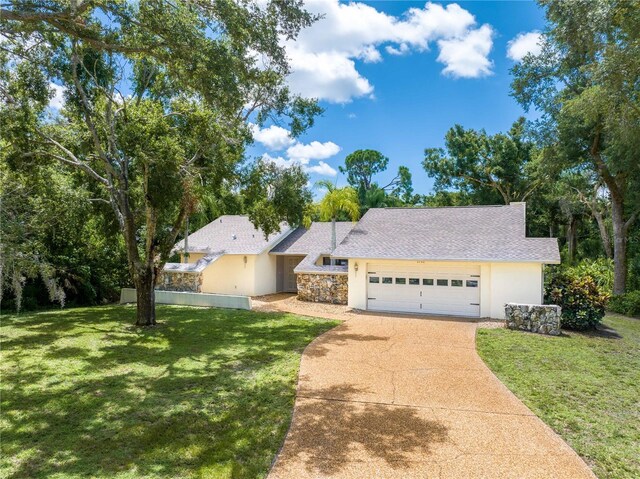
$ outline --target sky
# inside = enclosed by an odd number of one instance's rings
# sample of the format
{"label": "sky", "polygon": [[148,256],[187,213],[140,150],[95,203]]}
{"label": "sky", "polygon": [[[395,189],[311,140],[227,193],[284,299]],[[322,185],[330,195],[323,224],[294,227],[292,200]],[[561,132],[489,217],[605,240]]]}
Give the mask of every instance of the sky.
{"label": "sky", "polygon": [[288,135],[285,123],[254,126],[254,142],[247,154],[285,165],[300,162],[309,174],[312,185],[320,179],[328,179],[343,187],[347,180],[338,170],[347,155],[358,149],[377,149],[390,159],[387,172],[376,177],[381,185],[392,178],[400,165],[408,166],[412,173],[415,193],[426,194],[432,191],[432,181],[421,166],[425,147],[444,147],[444,134],[456,123],[468,128],[485,129],[489,134],[507,130],[524,111],[510,95],[510,68],[527,53],[537,51],[540,31],[544,29],[544,13],[535,3],[526,1],[485,1],[432,3],[405,1],[340,2],[336,0],[306,0],[307,9],[324,17],[302,33],[296,42],[285,44],[293,72],[288,79],[291,90],[304,96],[317,98],[325,110],[312,128],[295,140]]}

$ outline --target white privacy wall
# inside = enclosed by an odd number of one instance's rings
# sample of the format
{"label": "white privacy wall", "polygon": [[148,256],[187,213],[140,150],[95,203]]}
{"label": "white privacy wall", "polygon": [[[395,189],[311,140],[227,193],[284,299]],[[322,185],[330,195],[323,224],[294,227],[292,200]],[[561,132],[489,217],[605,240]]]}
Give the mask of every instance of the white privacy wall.
{"label": "white privacy wall", "polygon": [[504,307],[506,303],[537,304],[543,304],[543,280],[542,271],[543,265],[538,263],[492,263],[490,268],[491,272],[491,303],[490,316],[494,318],[505,319],[505,311]]}
{"label": "white privacy wall", "polygon": [[[480,266],[481,273],[480,284],[480,316],[501,319],[505,318],[504,309],[505,303],[512,302],[530,304],[542,304],[543,298],[543,282],[542,271],[543,265],[539,263],[472,263]],[[395,269],[405,271],[414,271],[420,268],[433,266],[433,262],[419,263],[415,261],[396,261],[386,260],[356,259],[350,258],[349,262],[348,279],[348,303],[349,307],[365,310],[367,306],[367,275],[368,265],[372,263],[393,265]],[[459,262],[447,262],[452,266],[470,264]],[[354,271],[357,262],[359,271]]]}
{"label": "white privacy wall", "polygon": [[[224,255],[209,265],[202,273],[203,277],[202,292],[207,293],[229,294],[242,295],[254,295],[255,283],[255,271],[256,255]],[[243,262],[246,256],[247,262]]]}

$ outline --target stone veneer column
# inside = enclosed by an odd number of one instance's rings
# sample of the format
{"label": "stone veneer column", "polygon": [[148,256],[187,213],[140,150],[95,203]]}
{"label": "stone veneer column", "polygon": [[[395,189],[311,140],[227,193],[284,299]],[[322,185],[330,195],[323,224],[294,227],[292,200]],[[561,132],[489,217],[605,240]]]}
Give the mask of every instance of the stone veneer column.
{"label": "stone veneer column", "polygon": [[506,328],[512,329],[528,331],[542,334],[555,335],[561,334],[561,307],[554,305],[530,305],[524,304],[508,303],[505,306]]}
{"label": "stone veneer column", "polygon": [[165,271],[160,274],[156,287],[156,290],[189,292],[201,293],[202,279],[202,273],[193,273]]}
{"label": "stone veneer column", "polygon": [[322,274],[300,273],[295,276],[297,277],[298,298],[305,301],[326,303],[339,304],[347,304],[348,296],[348,276],[345,274]]}

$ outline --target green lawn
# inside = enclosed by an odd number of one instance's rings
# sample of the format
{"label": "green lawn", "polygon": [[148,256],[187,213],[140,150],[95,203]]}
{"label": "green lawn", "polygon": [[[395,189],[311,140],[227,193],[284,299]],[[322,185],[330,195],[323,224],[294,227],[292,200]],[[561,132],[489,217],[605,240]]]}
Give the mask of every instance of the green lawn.
{"label": "green lawn", "polygon": [[559,338],[502,329],[479,329],[477,341],[479,353],[487,364],[505,384],[541,418],[565,439],[591,466],[600,479],[640,478],[640,320],[608,314],[603,324],[608,329],[598,334],[567,333]]}
{"label": "green lawn", "polygon": [[290,423],[301,351],[314,338],[337,323],[292,315],[178,307],[158,307],[159,327],[143,330],[133,328],[134,310],[131,306],[110,306],[1,317],[1,441],[0,478],[190,478],[261,477],[266,474]]}

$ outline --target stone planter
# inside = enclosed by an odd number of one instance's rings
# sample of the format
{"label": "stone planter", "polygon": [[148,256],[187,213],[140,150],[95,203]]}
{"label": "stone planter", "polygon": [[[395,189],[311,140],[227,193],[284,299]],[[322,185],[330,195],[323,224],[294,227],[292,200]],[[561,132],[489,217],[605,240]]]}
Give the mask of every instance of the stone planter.
{"label": "stone planter", "polygon": [[156,290],[189,292],[201,293],[202,277],[201,273],[171,272],[164,271],[159,275],[156,287]]}
{"label": "stone planter", "polygon": [[534,305],[509,303],[505,305],[506,327],[510,329],[522,330],[537,333],[551,335],[557,335],[561,334],[561,308],[556,305]]}
{"label": "stone planter", "polygon": [[348,276],[345,274],[322,274],[300,273],[295,276],[297,277],[298,298],[305,301],[338,304],[347,304],[348,296]]}

